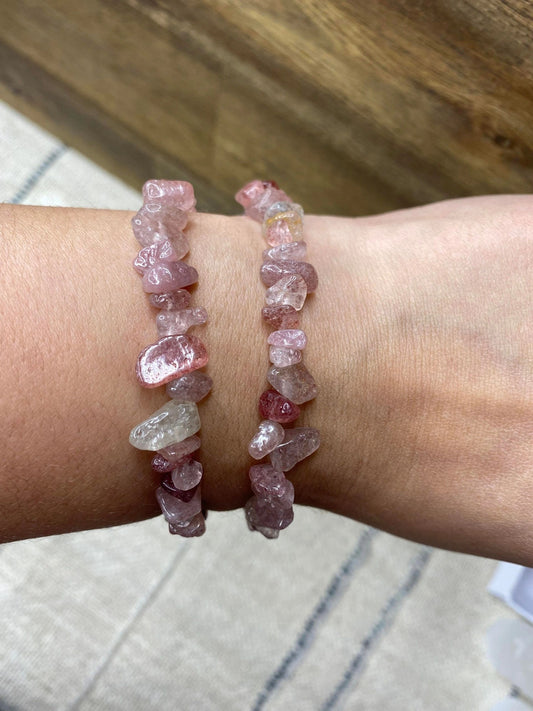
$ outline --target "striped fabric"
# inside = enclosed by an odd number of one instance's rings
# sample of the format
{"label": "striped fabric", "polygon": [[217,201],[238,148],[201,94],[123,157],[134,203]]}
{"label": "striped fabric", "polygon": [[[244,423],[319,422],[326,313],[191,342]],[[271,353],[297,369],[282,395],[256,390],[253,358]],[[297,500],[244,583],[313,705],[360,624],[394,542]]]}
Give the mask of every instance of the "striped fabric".
{"label": "striped fabric", "polygon": [[[485,655],[484,632],[495,620],[510,613],[484,589],[494,570],[494,561],[429,549],[324,512],[299,508],[295,522],[274,544],[246,532],[242,512],[210,513],[208,534],[201,540],[186,541],[169,536],[161,519],[107,529],[6,544],[0,548],[0,711],[132,711],[197,709],[201,711],[340,711],[484,711],[509,694],[509,686],[494,673]],[[139,207],[140,195],[8,107],[0,103],[0,201],[16,203],[130,209]]]}

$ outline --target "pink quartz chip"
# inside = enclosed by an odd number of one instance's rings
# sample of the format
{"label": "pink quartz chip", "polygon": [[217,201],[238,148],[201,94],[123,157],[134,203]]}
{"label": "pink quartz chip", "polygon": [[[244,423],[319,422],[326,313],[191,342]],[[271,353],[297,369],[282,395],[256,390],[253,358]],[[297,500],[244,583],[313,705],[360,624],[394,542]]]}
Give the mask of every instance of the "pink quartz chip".
{"label": "pink quartz chip", "polygon": [[143,184],[142,193],[144,202],[154,202],[159,201],[163,202],[171,200],[176,206],[185,211],[193,211],[196,205],[196,201],[192,184],[186,181],[156,180],[149,180]]}
{"label": "pink quartz chip", "polygon": [[284,191],[280,190],[276,184],[272,181],[265,181],[253,180],[238,191],[235,196],[235,200],[244,207],[245,214],[252,219],[261,222],[268,208],[275,203],[281,201],[290,202],[290,199]]}
{"label": "pink quartz chip", "polygon": [[272,420],[284,424],[295,421],[298,417],[300,413],[300,408],[295,404],[279,393],[274,390],[268,390],[263,392],[259,399],[259,412],[262,418]]}
{"label": "pink quartz chip", "polygon": [[286,367],[301,362],[302,358],[302,352],[297,349],[273,346],[270,346],[269,353],[269,359],[275,366],[282,367]]}
{"label": "pink quartz chip", "polygon": [[201,368],[208,362],[207,350],[202,342],[193,335],[174,335],[162,338],[156,343],[148,346],[139,354],[136,370],[138,380],[144,387],[151,388],[157,387],[194,370]]}
{"label": "pink quartz chip", "polygon": [[174,486],[181,491],[187,491],[197,486],[201,481],[203,473],[203,469],[201,463],[189,457],[179,462],[176,468],[172,470],[171,476]]}
{"label": "pink quartz chip", "polygon": [[188,501],[183,501],[160,486],[156,490],[156,497],[166,521],[174,524],[185,523],[191,520],[197,514],[201,512],[201,496],[199,487],[196,491],[192,499]]}
{"label": "pink quartz chip", "polygon": [[299,323],[298,313],[294,307],[288,304],[281,305],[265,306],[262,310],[262,316],[265,321],[275,329],[297,328]]}
{"label": "pink quartz chip", "polygon": [[290,508],[294,502],[294,488],[291,482],[287,479],[282,471],[276,471],[271,464],[265,463],[252,466],[249,471],[249,476],[253,493],[259,497],[270,501],[279,503],[283,507]]}
{"label": "pink quartz chip", "polygon": [[178,257],[170,241],[166,241],[155,243],[141,249],[138,254],[133,263],[134,269],[141,274],[144,275],[145,272],[156,264],[162,262],[169,262],[178,261]]}
{"label": "pink quartz chip", "polygon": [[140,209],[132,219],[132,226],[135,237],[143,246],[148,246],[154,243],[169,240],[175,235],[178,235],[186,225],[188,217],[186,212],[178,207],[171,203],[157,202],[147,202]]}
{"label": "pink quartz chip", "polygon": [[312,399],[317,395],[318,389],[314,379],[302,362],[286,367],[279,367],[274,365],[270,367],[267,373],[267,379],[274,389],[290,400],[290,401],[299,405]]}
{"label": "pink quartz chip", "polygon": [[171,468],[175,468],[175,463],[184,458],[184,457],[200,448],[201,444],[200,438],[196,435],[190,436],[180,442],[168,446],[158,451],[158,453],[171,463],[174,463]]}
{"label": "pink quartz chip", "polygon": [[176,467],[175,463],[169,461],[161,454],[157,453],[152,460],[152,468],[155,472],[160,473],[164,473],[172,471]]}
{"label": "pink quartz chip", "polygon": [[191,293],[185,289],[178,289],[178,290],[156,294],[150,294],[149,299],[150,303],[156,308],[163,310],[178,310],[183,309],[189,306],[191,299]]}
{"label": "pink quartz chip", "polygon": [[304,278],[298,274],[293,274],[283,277],[277,281],[266,291],[265,300],[267,306],[273,306],[290,305],[297,311],[301,310],[304,304],[307,294],[307,287]]}
{"label": "pink quartz chip", "polygon": [[198,513],[188,522],[182,524],[180,523],[169,523],[169,532],[172,534],[177,534],[185,538],[198,537],[204,534],[206,529],[205,519],[202,513]]}
{"label": "pink quartz chip", "polygon": [[146,271],[142,278],[142,283],[144,291],[148,293],[162,293],[176,290],[195,283],[198,281],[198,274],[195,268],[182,261],[166,262],[158,263]]}
{"label": "pink quartz chip", "polygon": [[300,329],[281,329],[283,330],[278,330],[271,333],[268,338],[268,344],[275,346],[286,348],[292,348],[300,350],[304,349],[307,343],[307,339],[304,331]]}
{"label": "pink quartz chip", "polygon": [[307,253],[307,247],[305,241],[290,241],[290,242],[277,245],[263,251],[263,261],[292,260],[301,261],[305,260]]}
{"label": "pink quartz chip", "polygon": [[310,427],[302,427],[285,430],[284,442],[271,452],[269,456],[273,467],[278,471],[286,472],[293,468],[296,464],[317,450],[320,444],[320,435],[317,429]]}
{"label": "pink quartz chip", "polygon": [[262,528],[281,530],[290,525],[294,518],[293,509],[284,507],[278,503],[258,497],[255,495],[248,500],[245,506],[245,514],[248,525],[251,530],[258,530]]}
{"label": "pink quartz chip", "polygon": [[248,446],[248,450],[251,457],[255,459],[261,459],[273,450],[283,441],[284,435],[284,430],[280,423],[270,420],[264,420],[258,425],[258,430],[251,440]]}
{"label": "pink quartz chip", "polygon": [[299,274],[305,281],[308,293],[314,292],[317,288],[318,284],[318,277],[315,269],[310,263],[291,260],[278,260],[264,263],[260,270],[261,281],[269,288],[283,277],[296,274]]}
{"label": "pink quartz chip", "polygon": [[167,311],[161,311],[156,318],[156,326],[160,337],[169,335],[182,334],[186,333],[191,326],[205,323],[208,317],[207,312],[202,306],[193,308]]}
{"label": "pink quartz chip", "polygon": [[198,402],[204,398],[212,388],[213,382],[212,378],[208,375],[200,371],[196,370],[168,383],[166,387],[167,394],[173,399],[178,402],[188,402],[186,401]]}

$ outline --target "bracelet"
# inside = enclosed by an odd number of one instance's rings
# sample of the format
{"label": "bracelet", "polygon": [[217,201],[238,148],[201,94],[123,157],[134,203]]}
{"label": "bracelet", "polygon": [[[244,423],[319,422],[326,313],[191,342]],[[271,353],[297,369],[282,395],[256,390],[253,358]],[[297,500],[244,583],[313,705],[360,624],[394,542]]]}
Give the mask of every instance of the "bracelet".
{"label": "bracelet", "polygon": [[188,238],[183,231],[196,204],[192,184],[183,181],[149,180],[143,186],[143,205],[132,220],[133,233],[142,246],[132,265],[142,277],[143,290],[149,294],[150,303],[159,310],[156,320],[159,341],[145,348],[139,355],[136,367],[137,380],[147,389],[166,384],[166,392],[172,399],[131,431],[129,441],[137,449],[156,452],[152,462],[152,469],[162,476],[155,494],[171,534],[187,537],[201,536],[205,531],[205,517],[208,513],[202,510],[201,490],[202,464],[191,456],[200,446],[200,439],[196,434],[201,427],[197,404],[212,388],[212,379],[200,370],[208,361],[206,347],[196,336],[187,334],[189,327],[207,322],[207,311],[203,308],[190,308],[191,294],[186,288],[198,281],[197,271],[182,260],[189,250]]}
{"label": "bracelet", "polygon": [[262,533],[266,538],[273,539],[293,521],[294,487],[284,474],[319,448],[320,440],[319,430],[311,427],[283,427],[293,424],[300,414],[300,405],[314,398],[317,393],[316,383],[302,361],[302,352],[307,342],[305,332],[299,328],[299,315],[308,294],[314,292],[319,284],[315,268],[306,261],[307,248],[303,236],[303,209],[295,203],[272,181],[253,180],[235,194],[235,200],[243,206],[245,215],[261,223],[263,236],[270,247],[263,252],[263,264],[260,271],[261,280],[267,287],[262,317],[266,323],[274,329],[268,338],[271,365],[267,373],[267,379],[272,388],[263,392],[259,399],[259,414],[263,418],[248,447],[249,454],[256,460],[269,456],[270,462],[250,466],[249,475],[253,495],[245,505],[245,517],[250,530]]}

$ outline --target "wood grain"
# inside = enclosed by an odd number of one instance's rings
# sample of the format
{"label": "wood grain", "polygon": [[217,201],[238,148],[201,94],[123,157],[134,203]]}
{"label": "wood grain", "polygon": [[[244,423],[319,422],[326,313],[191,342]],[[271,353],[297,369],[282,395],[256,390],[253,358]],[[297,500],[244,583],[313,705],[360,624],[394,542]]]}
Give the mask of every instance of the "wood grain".
{"label": "wood grain", "polygon": [[533,182],[533,55],[533,6],[525,0],[380,0],[371,3],[338,0],[256,1],[89,0],[80,4],[64,0],[3,0],[0,27],[0,96],[133,185],[155,175],[191,179],[196,185],[202,209],[237,212],[232,196],[243,181],[256,176],[275,178],[311,213],[363,214],[463,195],[505,192],[530,192]]}

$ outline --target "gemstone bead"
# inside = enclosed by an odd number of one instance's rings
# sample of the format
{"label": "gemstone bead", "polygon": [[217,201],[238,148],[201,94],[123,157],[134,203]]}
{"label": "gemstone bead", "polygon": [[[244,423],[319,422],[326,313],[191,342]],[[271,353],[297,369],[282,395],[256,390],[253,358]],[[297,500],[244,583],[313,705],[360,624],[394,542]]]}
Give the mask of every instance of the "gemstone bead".
{"label": "gemstone bead", "polygon": [[169,523],[169,532],[172,534],[176,534],[186,538],[198,537],[204,534],[206,529],[205,519],[202,513],[197,513],[187,524]]}
{"label": "gemstone bead", "polygon": [[296,242],[302,240],[303,236],[303,210],[299,204],[288,202],[278,202],[271,205],[265,213],[262,226],[263,235],[269,245],[274,246],[278,246],[285,243]]}
{"label": "gemstone bead", "polygon": [[195,283],[198,281],[198,274],[195,268],[182,261],[158,263],[146,271],[142,278],[142,283],[144,291],[148,293],[162,293],[176,290]]}
{"label": "gemstone bead", "polygon": [[271,247],[263,251],[263,261],[291,260],[304,261],[307,255],[307,246],[305,241],[292,241],[287,243],[282,243],[276,246]]}
{"label": "gemstone bead", "polygon": [[171,463],[173,463],[173,468],[175,467],[175,463],[182,459],[187,455],[199,449],[201,445],[201,441],[199,437],[195,435],[186,438],[181,441],[173,443],[159,450],[158,453]]}
{"label": "gemstone bead", "polygon": [[278,261],[265,262],[260,269],[260,273],[261,279],[266,286],[271,286],[285,276],[296,274],[302,276],[305,281],[308,293],[315,291],[318,285],[318,276],[313,266],[306,262],[302,262],[291,260],[276,260]]}
{"label": "gemstone bead", "polygon": [[285,472],[290,470],[300,461],[307,457],[319,448],[320,440],[320,435],[317,429],[310,427],[303,427],[285,430],[284,442],[269,454],[270,460],[274,469]]}
{"label": "gemstone bead", "polygon": [[144,204],[132,219],[132,227],[135,236],[142,246],[148,246],[154,243],[164,241],[171,239],[173,235],[177,235],[186,226],[188,217],[186,212],[170,203],[150,201]]}
{"label": "gemstone bead", "polygon": [[162,487],[158,487],[156,491],[156,497],[166,521],[173,524],[186,523],[190,521],[196,514],[201,513],[201,506],[200,489],[196,490],[195,494],[191,500],[186,502],[168,492]]}
{"label": "gemstone bead", "polygon": [[286,367],[301,362],[302,358],[302,352],[296,349],[273,346],[270,346],[269,353],[269,359],[275,366],[282,367]]}
{"label": "gemstone bead", "polygon": [[181,490],[177,489],[172,480],[171,472],[167,472],[162,475],[160,484],[163,489],[172,495],[177,497],[182,501],[187,502],[191,500],[194,496],[198,487],[198,486],[192,488],[188,490]]}
{"label": "gemstone bead", "polygon": [[269,420],[264,420],[259,425],[258,430],[251,440],[248,446],[248,450],[251,457],[255,459],[260,459],[265,456],[273,450],[283,441],[284,435],[284,428],[277,422]]}
{"label": "gemstone bead", "polygon": [[193,187],[191,183],[184,181],[158,180],[151,180],[144,183],[142,193],[144,202],[170,201],[182,210],[190,212],[194,210],[196,203]]}
{"label": "gemstone bead", "polygon": [[161,454],[157,453],[152,460],[152,469],[158,473],[164,473],[172,471],[176,467],[175,463],[169,461]]}
{"label": "gemstone bead", "polygon": [[178,310],[186,308],[189,306],[191,299],[191,293],[185,289],[178,289],[178,290],[157,294],[150,294],[149,299],[150,303],[156,308],[163,310]]}
{"label": "gemstone bead", "polygon": [[291,274],[280,279],[267,289],[265,296],[265,301],[267,306],[290,305],[297,311],[301,310],[305,301],[307,294],[307,288],[305,280],[298,274]]}
{"label": "gemstone bead", "polygon": [[269,306],[262,307],[262,316],[265,321],[275,329],[297,328],[299,323],[298,313],[293,306],[286,304],[285,305]]}
{"label": "gemstone bead", "polygon": [[133,263],[133,267],[138,273],[143,274],[157,263],[166,262],[178,261],[179,257],[177,256],[172,243],[168,240],[142,248],[139,252]]}
{"label": "gemstone bead", "polygon": [[191,402],[183,403],[177,403],[171,400],[156,411],[148,418],[132,429],[129,439],[131,445],[141,450],[158,451],[162,450],[165,457],[164,449],[193,435],[200,429],[200,421],[196,404]]}
{"label": "gemstone bead", "polygon": [[207,312],[204,307],[196,307],[194,308],[184,309],[172,311],[161,311],[156,318],[156,326],[160,337],[169,335],[184,334],[191,326],[205,323],[208,317]]}
{"label": "gemstone bead", "polygon": [[192,489],[200,483],[203,473],[203,469],[201,463],[191,458],[186,458],[180,462],[176,468],[172,470],[171,476],[174,486],[179,490],[184,491]]}
{"label": "gemstone bead", "polygon": [[204,373],[199,371],[194,371],[174,380],[170,381],[166,386],[167,394],[176,401],[181,402],[191,401],[196,402],[200,401],[208,394],[212,387],[213,381],[211,377]]}
{"label": "gemstone bead", "polygon": [[254,494],[247,502],[245,506],[245,516],[250,529],[255,530],[262,528],[281,530],[287,527],[293,521],[294,517],[293,509],[284,507],[278,503],[258,497]]}
{"label": "gemstone bead", "polygon": [[137,378],[144,387],[153,388],[166,383],[187,373],[203,367],[208,361],[207,351],[203,343],[193,335],[173,335],[161,338],[157,343],[148,346],[139,354],[136,370]]}
{"label": "gemstone bead", "polygon": [[317,395],[318,389],[312,376],[302,362],[286,367],[271,366],[267,373],[267,379],[273,388],[290,400],[290,401],[299,405],[312,399]]}
{"label": "gemstone bead", "polygon": [[274,390],[267,390],[260,395],[259,402],[259,412],[262,418],[272,420],[284,424],[295,421],[298,417],[300,413],[300,408],[295,404],[279,393]]}
{"label": "gemstone bead", "polygon": [[265,463],[252,466],[249,471],[249,476],[253,493],[262,498],[273,502],[277,502],[282,507],[290,508],[294,502],[294,488],[292,483],[287,479],[282,471],[276,471],[271,464]]}
{"label": "gemstone bead", "polygon": [[239,190],[235,196],[236,201],[244,207],[245,214],[252,219],[262,222],[266,211],[272,205],[277,202],[283,201],[290,202],[290,198],[271,181],[264,181],[254,180],[249,183]]}
{"label": "gemstone bead", "polygon": [[283,329],[272,332],[267,339],[268,344],[284,348],[292,348],[300,350],[304,349],[307,343],[307,339],[304,331],[299,329]]}

